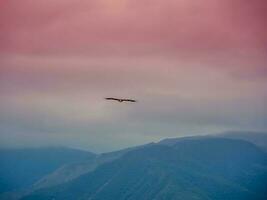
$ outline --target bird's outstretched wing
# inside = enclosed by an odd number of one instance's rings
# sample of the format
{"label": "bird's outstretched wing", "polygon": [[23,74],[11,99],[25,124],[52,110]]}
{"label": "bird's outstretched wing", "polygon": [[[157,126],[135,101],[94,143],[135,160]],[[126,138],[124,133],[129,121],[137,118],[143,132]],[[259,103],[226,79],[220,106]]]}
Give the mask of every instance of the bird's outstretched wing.
{"label": "bird's outstretched wing", "polygon": [[131,99],[122,99],[122,101],[135,102],[137,102],[137,100]]}
{"label": "bird's outstretched wing", "polygon": [[104,98],[107,100],[111,100],[120,101],[120,99],[116,98]]}

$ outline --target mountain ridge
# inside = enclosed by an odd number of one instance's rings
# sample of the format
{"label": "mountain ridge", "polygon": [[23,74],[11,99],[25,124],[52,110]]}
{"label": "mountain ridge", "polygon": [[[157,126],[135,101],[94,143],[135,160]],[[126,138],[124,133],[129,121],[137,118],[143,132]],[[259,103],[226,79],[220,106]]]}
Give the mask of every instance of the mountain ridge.
{"label": "mountain ridge", "polygon": [[[259,180],[263,181],[260,173],[264,173],[264,178],[266,178],[267,155],[256,146],[246,141],[227,139],[211,139],[214,143],[210,152],[213,158],[219,157],[216,162],[206,162],[207,159],[200,157],[194,157],[194,152],[195,144],[182,152],[180,151],[193,140],[182,140],[183,147],[179,146],[181,143],[176,145],[175,148],[169,146],[158,144],[151,145],[140,149],[136,149],[127,153],[120,158],[111,162],[100,165],[97,169],[78,178],[68,183],[47,189],[37,191],[32,194],[22,198],[23,200],[44,199],[49,199],[51,196],[56,199],[90,199],[94,200],[107,199],[179,199],[188,199],[192,195],[196,199],[228,199],[232,197],[236,197],[236,199],[265,199],[267,195],[262,188],[267,184],[267,182],[259,183]],[[232,157],[224,164],[225,156],[214,150],[224,148],[225,153],[230,146],[233,151],[238,151],[242,145],[241,153],[252,155],[248,157],[244,154],[241,160],[242,162],[236,161],[236,158],[242,154]],[[206,155],[206,150],[202,148],[208,145],[204,142],[211,143],[206,139],[202,139],[206,142],[195,140],[193,141],[199,145],[198,153]],[[250,175],[248,181],[246,173],[250,171],[257,175]],[[259,184],[254,187],[250,182]],[[244,168],[245,163],[247,167],[244,170],[239,170]],[[218,170],[212,171],[213,167]],[[219,145],[222,141],[224,145]],[[227,142],[228,146],[224,147]],[[229,162],[232,166],[228,166]]]}

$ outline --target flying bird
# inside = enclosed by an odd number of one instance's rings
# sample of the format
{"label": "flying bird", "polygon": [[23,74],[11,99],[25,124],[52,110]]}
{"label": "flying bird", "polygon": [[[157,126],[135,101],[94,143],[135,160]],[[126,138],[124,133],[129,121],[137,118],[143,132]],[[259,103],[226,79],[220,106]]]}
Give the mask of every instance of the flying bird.
{"label": "flying bird", "polygon": [[133,99],[128,99],[114,98],[104,98],[107,100],[111,100],[121,102],[119,103],[126,102],[133,102],[133,103],[138,101]]}

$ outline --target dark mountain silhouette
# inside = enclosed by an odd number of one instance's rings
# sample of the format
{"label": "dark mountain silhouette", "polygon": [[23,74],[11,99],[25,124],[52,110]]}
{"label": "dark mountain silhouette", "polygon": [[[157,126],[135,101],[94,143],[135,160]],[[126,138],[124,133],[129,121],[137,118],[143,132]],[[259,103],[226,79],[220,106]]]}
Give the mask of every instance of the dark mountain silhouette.
{"label": "dark mountain silhouette", "polygon": [[242,131],[228,131],[230,132],[226,132],[218,134],[215,136],[222,137],[236,139],[240,139],[248,141],[255,144],[263,149],[267,152],[267,133],[265,132],[260,132]]}
{"label": "dark mountain silhouette", "polygon": [[53,187],[39,190],[22,198],[24,200],[33,200],[60,199],[64,200],[73,199],[81,200],[85,199],[98,200],[106,200],[143,199],[147,200],[154,199],[164,199],[168,200],[177,199],[222,200],[222,199],[249,200],[263,200],[267,199],[267,154],[256,146],[246,141],[229,139],[213,138],[207,138],[189,138],[180,140],[170,145],[155,144],[132,150],[123,155],[117,159],[99,166],[94,170],[75,179],[67,183]]}
{"label": "dark mountain silhouette", "polygon": [[34,190],[42,188],[49,187],[64,183],[69,181],[94,170],[99,166],[105,163],[110,162],[119,158],[128,152],[137,149],[153,145],[153,143],[128,148],[112,152],[104,153],[98,155],[93,159],[82,160],[82,161],[69,164],[67,164],[59,168],[52,173],[45,176],[35,183],[31,189]]}
{"label": "dark mountain silhouette", "polygon": [[[23,196],[33,192],[36,190],[43,188],[54,186],[68,182],[82,175],[90,172],[94,170],[99,166],[105,163],[110,162],[114,160],[119,158],[125,154],[130,151],[148,146],[153,145],[153,142],[148,144],[142,145],[128,148],[112,152],[105,153],[94,155],[88,159],[87,155],[84,159],[77,154],[77,158],[82,158],[74,162],[66,163],[57,168],[50,173],[44,175],[39,179],[30,185],[26,187],[22,188],[18,188],[13,192],[7,192],[1,195],[0,193],[0,199],[7,200],[14,200],[18,199]],[[83,155],[84,151],[80,151]],[[64,149],[69,150],[68,147]]]}
{"label": "dark mountain silhouette", "polygon": [[59,147],[49,147],[45,148],[19,149],[0,150],[0,193],[26,188],[30,186],[38,180],[44,176],[52,172],[62,166],[65,165],[78,162],[82,160],[89,160],[94,159],[96,155],[92,153],[84,151],[67,148]]}
{"label": "dark mountain silhouette", "polygon": [[266,132],[262,132],[242,131],[227,131],[229,132],[217,133],[219,134],[214,134],[199,136],[177,137],[179,138],[168,138],[163,140],[158,143],[160,144],[167,145],[171,146],[177,142],[183,140],[190,138],[192,139],[205,138],[223,138],[238,139],[247,141],[252,143],[256,145],[266,151],[267,151],[267,134]]}

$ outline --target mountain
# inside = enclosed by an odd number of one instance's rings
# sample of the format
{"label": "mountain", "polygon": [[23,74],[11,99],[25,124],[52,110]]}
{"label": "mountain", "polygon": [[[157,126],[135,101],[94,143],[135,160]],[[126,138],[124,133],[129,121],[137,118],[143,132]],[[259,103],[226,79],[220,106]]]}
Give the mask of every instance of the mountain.
{"label": "mountain", "polygon": [[73,199],[82,200],[86,199],[90,200],[114,200],[135,200],[133,199],[148,200],[152,199],[171,200],[181,199],[190,200],[220,200],[224,199],[247,200],[263,200],[267,199],[267,154],[256,146],[246,141],[229,139],[213,138],[207,138],[189,138],[178,141],[170,145],[155,144],[132,150],[123,155],[117,159],[99,166],[94,170],[75,179],[67,183],[53,187],[38,190],[22,198],[22,200],[39,200],[56,199],[63,200]]}
{"label": "mountain", "polygon": [[227,132],[226,132],[218,134],[215,136],[222,137],[236,139],[242,139],[250,142],[255,144],[263,149],[267,152],[267,133],[265,132],[260,132],[242,131],[231,131]]}
{"label": "mountain", "polygon": [[159,142],[159,144],[171,146],[175,144],[176,142],[190,138],[193,139],[197,139],[205,137],[206,138],[223,138],[238,139],[247,141],[252,143],[263,149],[263,150],[267,152],[267,134],[266,132],[262,132],[244,131],[230,131],[221,133],[207,135],[201,136],[192,136],[186,137],[170,138],[164,139]]}
{"label": "mountain", "polygon": [[105,163],[110,162],[117,159],[121,157],[128,152],[136,149],[143,148],[143,147],[153,145],[153,143],[148,143],[148,144],[132,147],[112,152],[104,153],[98,155],[93,159],[81,160],[83,161],[64,165],[53,172],[47,175],[42,178],[32,186],[31,190],[34,190],[53,186],[61,184],[69,181],[94,170],[99,166]]}
{"label": "mountain", "polygon": [[45,148],[40,148],[18,149],[4,149],[0,150],[0,193],[12,191],[22,189],[29,187],[34,183],[44,176],[52,172],[62,166],[65,165],[95,158],[96,155],[92,153],[84,151],[67,148],[59,147],[49,147]]}
{"label": "mountain", "polygon": [[178,142],[188,140],[198,140],[204,138],[209,138],[214,136],[188,136],[186,137],[171,138],[167,138],[162,140],[157,143],[158,144],[162,145],[173,146],[177,144]]}
{"label": "mountain", "polygon": [[0,195],[0,199],[7,200],[16,200],[22,197],[39,189],[50,187],[62,184],[70,181],[82,175],[92,171],[96,169],[100,165],[104,163],[110,162],[114,160],[119,158],[128,152],[135,149],[142,148],[142,147],[151,145],[154,143],[148,143],[150,144],[141,145],[120,150],[112,152],[105,153],[97,155],[93,155],[93,157],[89,159],[84,159],[82,158],[74,162],[66,163],[57,168],[50,173],[45,174],[41,177],[35,182],[23,188],[18,188],[11,192],[5,192],[4,194]]}

